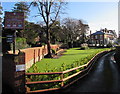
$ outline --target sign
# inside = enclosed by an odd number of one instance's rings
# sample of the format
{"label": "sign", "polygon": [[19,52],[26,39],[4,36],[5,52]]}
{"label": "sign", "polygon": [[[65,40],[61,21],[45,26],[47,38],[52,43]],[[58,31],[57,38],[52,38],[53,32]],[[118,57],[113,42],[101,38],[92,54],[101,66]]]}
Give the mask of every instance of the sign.
{"label": "sign", "polygon": [[24,29],[24,12],[5,12],[5,21],[4,28],[7,29]]}
{"label": "sign", "polygon": [[12,43],[13,41],[13,35],[7,35],[6,38],[7,36],[7,41],[8,43]]}
{"label": "sign", "polygon": [[16,65],[16,72],[19,71],[24,71],[25,69],[25,64],[21,64],[23,65]]}

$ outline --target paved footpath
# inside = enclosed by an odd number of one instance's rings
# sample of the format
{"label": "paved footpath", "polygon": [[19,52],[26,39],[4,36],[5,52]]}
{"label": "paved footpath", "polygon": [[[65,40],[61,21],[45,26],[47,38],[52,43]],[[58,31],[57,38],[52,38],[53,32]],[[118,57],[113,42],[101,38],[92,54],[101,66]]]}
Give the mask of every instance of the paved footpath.
{"label": "paved footpath", "polygon": [[65,93],[71,92],[72,94],[80,92],[106,92],[113,93],[117,94],[116,93],[120,94],[120,67],[118,71],[118,67],[117,65],[114,61],[113,56],[114,52],[110,52],[112,53],[109,53],[100,58],[98,62],[95,63],[92,69],[87,76],[79,80],[75,83],[69,87],[61,91],[62,94],[62,92]]}

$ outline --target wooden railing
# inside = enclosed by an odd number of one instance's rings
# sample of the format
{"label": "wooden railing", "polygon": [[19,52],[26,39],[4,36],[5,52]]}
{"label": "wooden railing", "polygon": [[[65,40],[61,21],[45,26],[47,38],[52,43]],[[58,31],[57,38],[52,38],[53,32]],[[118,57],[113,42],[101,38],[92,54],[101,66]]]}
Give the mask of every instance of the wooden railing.
{"label": "wooden railing", "polygon": [[[97,61],[96,60],[108,52],[109,51],[104,51],[102,52],[101,52],[95,55],[87,64],[74,68],[61,72],[56,72],[42,73],[26,73],[26,76],[31,77],[29,76],[38,75],[53,75],[58,74],[59,75],[61,79],[60,80],[56,80],[42,81],[36,81],[32,82],[28,81],[27,80],[26,85],[37,84],[42,84],[51,83],[60,82],[61,83],[61,87],[59,88],[46,89],[40,90],[31,91],[27,91],[27,93],[31,93],[42,92],[46,91],[57,90],[63,88],[65,88],[72,84],[83,77],[88,74],[88,73],[91,69],[93,64],[95,64],[93,63]],[[69,76],[65,78],[64,79],[64,74],[74,71],[78,69],[81,69],[79,68],[84,68],[84,69]],[[66,85],[65,86],[64,82],[80,74],[83,73],[80,77],[74,80]]]}

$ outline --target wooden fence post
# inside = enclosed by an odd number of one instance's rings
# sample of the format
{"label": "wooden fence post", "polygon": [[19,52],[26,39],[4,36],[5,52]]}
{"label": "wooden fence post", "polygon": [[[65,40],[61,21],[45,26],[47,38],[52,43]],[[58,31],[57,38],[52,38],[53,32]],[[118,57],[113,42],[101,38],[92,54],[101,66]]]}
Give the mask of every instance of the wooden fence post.
{"label": "wooden fence post", "polygon": [[40,49],[38,49],[38,61],[40,61]]}
{"label": "wooden fence post", "polygon": [[[60,76],[61,80],[63,80],[64,76],[63,72]],[[64,81],[61,82],[61,87],[65,86],[64,85]]]}
{"label": "wooden fence post", "polygon": [[34,58],[34,65],[36,60],[35,59],[36,59],[35,56],[35,48],[34,50],[34,56],[33,56]]}

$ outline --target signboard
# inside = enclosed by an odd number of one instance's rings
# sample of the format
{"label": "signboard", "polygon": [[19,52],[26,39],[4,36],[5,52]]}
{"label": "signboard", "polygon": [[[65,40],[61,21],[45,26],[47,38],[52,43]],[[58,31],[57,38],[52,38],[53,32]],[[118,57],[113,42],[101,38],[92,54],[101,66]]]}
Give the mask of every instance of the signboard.
{"label": "signboard", "polygon": [[5,12],[5,21],[4,28],[7,29],[24,29],[24,13],[22,12]]}
{"label": "signboard", "polygon": [[13,35],[7,35],[6,38],[7,36],[7,41],[8,43],[12,43],[13,41]]}
{"label": "signboard", "polygon": [[22,65],[16,65],[16,72],[19,71],[24,71],[25,69],[25,64],[20,64]]}

